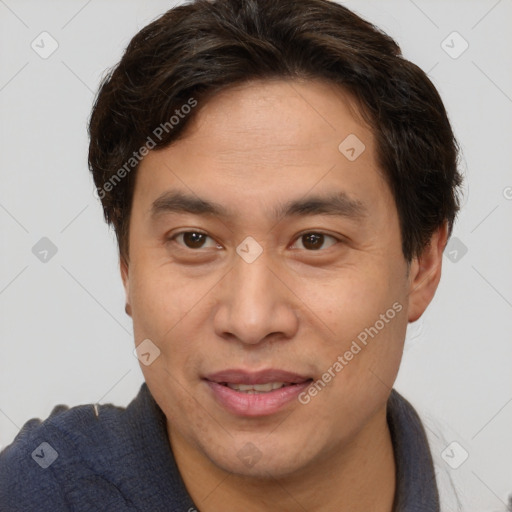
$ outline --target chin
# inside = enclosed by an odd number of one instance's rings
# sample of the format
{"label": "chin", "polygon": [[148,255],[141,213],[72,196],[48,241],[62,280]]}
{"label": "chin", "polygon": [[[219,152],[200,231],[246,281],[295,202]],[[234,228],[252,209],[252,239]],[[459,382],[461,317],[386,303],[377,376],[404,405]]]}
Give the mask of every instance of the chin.
{"label": "chin", "polygon": [[241,462],[236,456],[227,460],[211,461],[223,470],[241,477],[264,480],[273,479],[283,479],[292,476],[303,469],[303,465],[297,459],[296,453],[287,458],[280,455],[278,459],[268,460],[264,456],[254,464],[250,463]]}
{"label": "chin", "polygon": [[[245,434],[233,438],[228,446],[219,447],[213,450],[211,446],[206,447],[205,454],[213,464],[225,471],[244,477],[267,479],[277,479],[286,478],[304,470],[320,457],[321,447],[315,448],[316,444],[288,436],[282,435],[281,438],[270,439],[271,434],[249,435]],[[298,450],[298,446],[304,447]]]}

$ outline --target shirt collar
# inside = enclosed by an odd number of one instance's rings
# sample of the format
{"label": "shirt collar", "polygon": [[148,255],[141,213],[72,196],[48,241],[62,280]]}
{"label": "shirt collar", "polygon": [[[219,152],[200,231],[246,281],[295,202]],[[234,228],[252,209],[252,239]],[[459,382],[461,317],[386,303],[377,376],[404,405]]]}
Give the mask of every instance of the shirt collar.
{"label": "shirt collar", "polygon": [[387,407],[387,420],[391,435],[396,465],[396,487],[393,512],[440,512],[439,498],[433,462],[426,434],[420,419],[418,415],[411,404],[393,388],[389,397]]}

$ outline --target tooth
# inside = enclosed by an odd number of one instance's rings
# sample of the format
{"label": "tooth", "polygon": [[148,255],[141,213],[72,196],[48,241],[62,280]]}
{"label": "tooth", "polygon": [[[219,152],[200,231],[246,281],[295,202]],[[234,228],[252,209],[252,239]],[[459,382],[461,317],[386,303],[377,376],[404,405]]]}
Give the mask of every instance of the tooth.
{"label": "tooth", "polygon": [[227,383],[228,387],[234,390],[251,394],[269,392],[273,390],[278,389],[285,386],[287,383],[279,382],[270,383],[262,384],[243,384]]}
{"label": "tooth", "polygon": [[264,392],[268,392],[272,390],[272,388],[273,390],[272,383],[265,383],[267,384],[254,385],[254,390],[257,391]]}
{"label": "tooth", "polygon": [[239,391],[246,392],[255,390],[258,391],[266,391],[266,389],[264,390],[260,389],[260,386],[256,385],[240,384],[239,387]]}

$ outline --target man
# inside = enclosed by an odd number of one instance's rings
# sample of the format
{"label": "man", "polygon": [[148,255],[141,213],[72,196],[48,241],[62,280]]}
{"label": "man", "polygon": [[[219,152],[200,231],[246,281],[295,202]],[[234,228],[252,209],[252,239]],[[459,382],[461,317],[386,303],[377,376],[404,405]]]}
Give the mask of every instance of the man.
{"label": "man", "polygon": [[145,380],[137,398],[125,409],[107,405],[57,407],[46,421],[30,420],[0,456],[0,510],[297,511],[440,511],[437,485],[424,429],[412,406],[392,388],[400,365],[407,324],[422,316],[439,284],[443,252],[458,209],[457,147],[442,101],[430,81],[418,67],[402,58],[396,42],[342,6],[326,0],[199,0],[172,9],[135,35],[118,66],[104,79],[91,117],[89,162],[107,221],[116,228],[127,313],[132,317],[136,348]]}

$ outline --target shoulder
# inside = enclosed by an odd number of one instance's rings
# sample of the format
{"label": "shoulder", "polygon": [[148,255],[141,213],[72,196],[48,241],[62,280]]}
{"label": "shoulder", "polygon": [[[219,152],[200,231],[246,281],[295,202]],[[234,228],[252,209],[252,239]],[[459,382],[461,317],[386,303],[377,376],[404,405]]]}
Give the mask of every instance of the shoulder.
{"label": "shoulder", "polygon": [[111,405],[96,405],[91,404],[72,407],[57,405],[46,419],[42,420],[34,418],[26,422],[12,443],[0,452],[0,512],[28,510],[68,510],[67,506],[80,481],[97,479],[97,475],[102,473],[101,466],[113,461],[121,448],[121,439],[126,439],[125,409]]}
{"label": "shoulder", "polygon": [[188,510],[194,507],[184,485],[174,459],[166,431],[166,417],[153,398],[147,386],[144,382],[137,395],[125,409],[109,404],[104,405],[56,406],[46,420],[32,419],[25,424],[14,441],[0,453],[0,512],[25,512],[35,510],[39,512],[62,512],[72,510],[83,512],[106,510],[110,512],[132,512],[138,510],[150,510],[157,512],[168,510]]}

